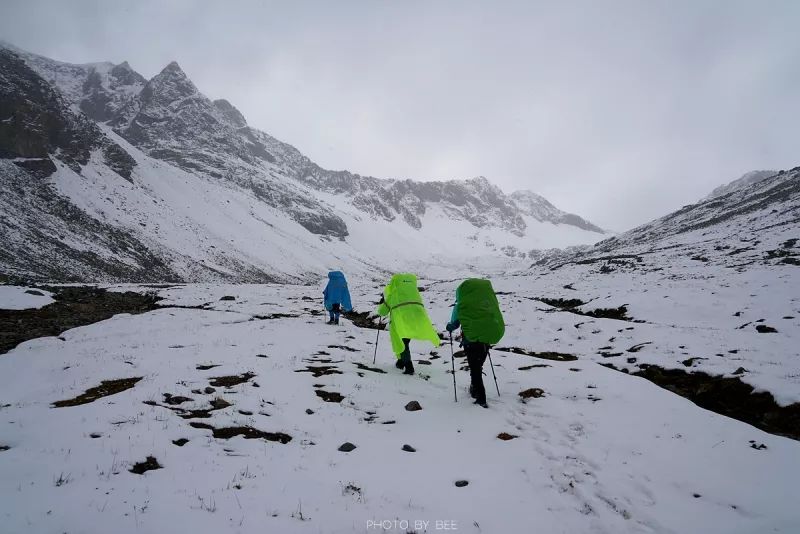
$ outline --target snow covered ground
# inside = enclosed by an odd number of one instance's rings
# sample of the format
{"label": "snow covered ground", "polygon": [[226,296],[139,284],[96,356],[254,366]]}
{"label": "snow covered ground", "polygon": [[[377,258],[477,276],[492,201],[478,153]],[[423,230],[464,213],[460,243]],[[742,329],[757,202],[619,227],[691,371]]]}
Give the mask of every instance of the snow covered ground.
{"label": "snow covered ground", "polygon": [[40,308],[54,302],[49,292],[41,290],[18,286],[8,285],[0,285],[0,309],[11,310],[36,309]]}
{"label": "snow covered ground", "polygon": [[[463,358],[456,358],[459,403],[453,402],[450,347],[411,343],[418,375],[408,378],[394,368],[387,333],[381,331],[376,366],[372,364],[376,330],[359,328],[345,319],[339,327],[325,325],[317,286],[175,286],[158,290],[168,307],[140,315],[121,315],[53,337],[31,340],[0,357],[0,455],[0,523],[4,532],[336,532],[634,532],[693,533],[798,532],[800,524],[795,488],[800,477],[800,443],[705,410],[647,381],[597,364],[630,365],[628,359],[687,369],[680,361],[695,355],[694,367],[727,374],[742,366],[748,370],[740,378],[770,391],[784,404],[800,401],[798,338],[799,302],[790,293],[797,286],[796,270],[752,272],[720,283],[651,273],[638,278],[624,272],[597,275],[576,266],[536,274],[493,278],[508,326],[502,346],[573,354],[577,361],[556,361],[496,350],[492,354],[501,396],[497,396],[488,362],[485,368],[489,410],[469,403]],[[457,280],[422,280],[423,294],[437,328],[444,329]],[[628,304],[628,315],[644,323],[585,317],[531,299],[540,297],[581,298],[584,311]],[[130,389],[77,406],[53,407],[54,402],[72,399],[106,380],[142,377]],[[382,286],[375,280],[350,280],[356,309],[371,310]],[[764,335],[741,324],[762,318],[778,332]],[[151,455],[162,468],[138,474],[128,471]],[[543,389],[543,396],[521,400],[520,391]],[[406,403],[417,400],[422,411],[405,411]],[[349,453],[337,450],[346,441],[357,447]],[[599,352],[625,354],[605,359]],[[636,353],[626,351],[647,341]]]}

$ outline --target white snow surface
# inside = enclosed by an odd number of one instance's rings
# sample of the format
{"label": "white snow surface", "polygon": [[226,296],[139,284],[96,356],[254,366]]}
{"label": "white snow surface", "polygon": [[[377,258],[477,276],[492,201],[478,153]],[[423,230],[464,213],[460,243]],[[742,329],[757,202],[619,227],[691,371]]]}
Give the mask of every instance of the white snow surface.
{"label": "white snow surface", "polygon": [[37,309],[54,302],[50,292],[34,288],[10,285],[0,285],[0,309],[9,310]]}
{"label": "white snow surface", "polygon": [[[695,366],[726,375],[741,365],[749,370],[741,378],[776,394],[783,403],[800,401],[799,304],[796,298],[778,299],[799,282],[791,267],[752,272],[720,282],[652,273],[636,280],[623,271],[597,277],[581,265],[548,272],[493,277],[508,328],[499,346],[575,354],[577,361],[558,362],[496,350],[491,354],[501,395],[497,395],[488,361],[484,368],[489,410],[474,406],[468,399],[464,359],[456,358],[458,403],[453,400],[450,347],[411,342],[418,375],[405,377],[394,366],[386,331],[380,333],[376,365],[372,364],[376,331],[359,328],[344,318],[339,326],[325,325],[319,285],[178,285],[158,290],[165,308],[140,315],[121,315],[53,337],[30,340],[0,357],[0,429],[0,523],[7,532],[291,532],[442,532],[444,527],[468,533],[590,532],[705,533],[798,532],[800,520],[796,499],[800,443],[708,411],[645,380],[597,365],[609,361],[624,366],[627,358],[686,369],[680,360],[701,355]],[[534,299],[545,296],[574,297],[587,301],[586,309],[628,303],[630,315],[644,323],[586,317],[552,308]],[[420,280],[432,321],[443,331],[458,280]],[[133,388],[80,406],[54,408],[51,403],[76,396],[108,379],[143,377]],[[259,439],[215,438],[203,424],[219,428],[243,426],[292,436],[286,444]],[[214,398],[233,404],[204,418],[183,419],[165,403],[165,394],[190,397],[180,408],[205,409]],[[349,277],[357,310],[371,310],[384,282]],[[213,377],[251,372],[256,376],[241,384],[203,394]],[[762,317],[779,332],[763,335],[738,324]],[[128,470],[151,455],[164,467],[138,475]],[[338,374],[311,376],[308,366],[331,366]],[[341,402],[324,402],[315,389],[343,394]],[[519,391],[542,388],[545,396],[521,401]],[[602,346],[625,355],[608,359],[598,354]],[[411,413],[403,408],[414,399],[423,410]],[[351,453],[337,451],[345,441],[358,446]],[[113,286],[111,290],[153,290],[136,286]],[[517,437],[507,442],[496,438],[503,431]],[[644,342],[650,343],[634,354],[625,350]],[[188,438],[182,448],[171,442]],[[401,451],[407,443],[417,452]]]}

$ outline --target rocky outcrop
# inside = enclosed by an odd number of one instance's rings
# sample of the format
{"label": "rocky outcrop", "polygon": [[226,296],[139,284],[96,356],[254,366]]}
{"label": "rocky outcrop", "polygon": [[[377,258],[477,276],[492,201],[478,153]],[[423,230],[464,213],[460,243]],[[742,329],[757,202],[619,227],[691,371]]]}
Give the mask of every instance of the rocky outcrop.
{"label": "rocky outcrop", "polygon": [[13,158],[18,166],[30,170],[40,177],[49,175],[56,170],[50,158],[58,159],[77,172],[88,162],[92,151],[100,149],[112,169],[129,180],[135,162],[126,151],[105,137],[96,124],[80,113],[74,113],[59,93],[12,51],[0,48],[0,137],[0,158]]}

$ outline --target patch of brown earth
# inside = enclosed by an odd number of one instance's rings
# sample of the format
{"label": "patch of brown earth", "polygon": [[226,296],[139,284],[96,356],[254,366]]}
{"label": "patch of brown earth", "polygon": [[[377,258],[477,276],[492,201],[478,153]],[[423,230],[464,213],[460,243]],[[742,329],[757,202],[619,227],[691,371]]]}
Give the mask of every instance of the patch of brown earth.
{"label": "patch of brown earth", "polygon": [[342,315],[356,326],[362,328],[384,330],[387,325],[385,321],[380,322],[376,319],[372,319],[369,312],[356,312],[344,312]]}
{"label": "patch of brown earth", "polygon": [[204,418],[208,418],[211,416],[211,412],[224,409],[233,405],[221,397],[218,397],[209,402],[210,407],[205,409],[186,409],[176,406],[171,406],[158,403],[154,401],[144,401],[144,404],[166,408],[176,413],[180,417],[184,419]]}
{"label": "patch of brown earth", "polygon": [[221,439],[230,439],[237,436],[241,436],[246,439],[262,439],[283,444],[289,443],[292,439],[290,435],[280,432],[267,432],[259,430],[249,426],[217,428],[205,423],[193,422],[189,425],[195,428],[211,430],[214,438]]}
{"label": "patch of brown earth", "polygon": [[354,366],[355,365],[361,370],[369,371],[382,374],[384,374],[387,372],[379,368],[371,367],[370,367],[364,364],[357,362],[353,362]]}
{"label": "patch of brown earth", "polygon": [[347,346],[341,345],[328,345],[328,349],[329,348],[344,350],[350,352],[358,352],[359,350],[360,349],[355,349]]}
{"label": "patch of brown earth", "polygon": [[494,350],[505,352],[509,352],[533,357],[555,361],[574,361],[578,359],[578,357],[571,354],[547,351],[543,352],[538,352],[530,351],[517,347],[495,347]]}
{"label": "patch of brown earth", "polygon": [[223,376],[219,377],[213,377],[209,382],[211,386],[229,388],[248,381],[256,376],[253,372],[247,372],[240,375]]}
{"label": "patch of brown earth", "polygon": [[47,287],[48,291],[54,292],[55,302],[38,309],[14,310],[0,310],[0,354],[5,353],[25,341],[36,338],[50,336],[57,336],[67,330],[105,320],[119,313],[137,314],[144,313],[159,308],[157,302],[161,299],[153,294],[142,294],[130,292],[109,292],[103,289],[91,287]]}
{"label": "patch of brown earth", "polygon": [[328,365],[324,365],[318,366],[310,365],[303,369],[296,370],[293,372],[301,373],[306,372],[311,373],[313,377],[319,377],[327,375],[343,374],[336,366]]}
{"label": "patch of brown earth", "polygon": [[267,320],[287,318],[295,318],[300,317],[300,315],[279,313],[272,313],[274,314],[260,315],[253,315],[251,319],[258,320]]}
{"label": "patch of brown earth", "polygon": [[100,385],[89,389],[84,393],[72,399],[59,401],[52,403],[52,407],[65,407],[76,406],[90,403],[98,399],[119,393],[135,386],[143,377],[133,377],[129,378],[102,381]]}
{"label": "patch of brown earth", "polygon": [[190,402],[194,399],[182,396],[174,396],[169,393],[164,393],[164,402],[167,404],[175,406],[175,405],[179,405],[185,402]]}

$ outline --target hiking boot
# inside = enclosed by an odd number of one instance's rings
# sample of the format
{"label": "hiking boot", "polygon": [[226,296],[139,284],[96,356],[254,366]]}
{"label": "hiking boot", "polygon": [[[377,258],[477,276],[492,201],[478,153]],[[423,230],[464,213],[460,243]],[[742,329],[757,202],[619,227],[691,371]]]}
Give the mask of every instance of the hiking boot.
{"label": "hiking boot", "polygon": [[414,368],[413,364],[410,358],[405,362],[405,369],[403,374],[409,375],[413,375],[415,371]]}
{"label": "hiking boot", "polygon": [[402,359],[398,358],[396,361],[395,365],[397,369],[404,369],[405,365],[404,361]]}
{"label": "hiking boot", "polygon": [[474,399],[476,399],[476,395],[474,391],[472,384],[470,384],[469,387],[469,392],[470,396]]}
{"label": "hiking boot", "polygon": [[330,320],[325,324],[329,325],[333,325],[334,323],[334,321],[332,320]]}
{"label": "hiking boot", "polygon": [[488,405],[485,400],[482,403],[481,401],[476,399],[474,403],[476,405],[478,405],[484,408],[487,408],[488,410]]}
{"label": "hiking boot", "polygon": [[339,320],[337,317],[334,322],[335,325],[339,325]]}

